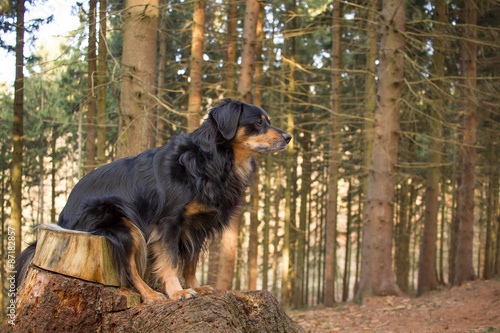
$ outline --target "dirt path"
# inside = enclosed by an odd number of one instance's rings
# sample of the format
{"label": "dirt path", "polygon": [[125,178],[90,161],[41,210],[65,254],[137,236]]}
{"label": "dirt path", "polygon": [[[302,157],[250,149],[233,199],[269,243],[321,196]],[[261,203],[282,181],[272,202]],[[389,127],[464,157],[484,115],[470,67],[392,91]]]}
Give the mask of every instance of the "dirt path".
{"label": "dirt path", "polygon": [[500,332],[500,281],[475,281],[459,287],[433,292],[419,298],[397,297],[377,297],[367,299],[363,306],[359,306],[353,303],[343,303],[334,308],[315,308],[303,311],[293,311],[288,314],[308,332]]}

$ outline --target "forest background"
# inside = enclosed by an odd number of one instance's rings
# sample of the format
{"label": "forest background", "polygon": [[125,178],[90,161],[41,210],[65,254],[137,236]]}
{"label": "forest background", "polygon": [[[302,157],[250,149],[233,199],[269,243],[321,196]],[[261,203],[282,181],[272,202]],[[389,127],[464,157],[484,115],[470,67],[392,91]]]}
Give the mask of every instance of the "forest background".
{"label": "forest background", "polygon": [[[270,289],[285,307],[328,305],[354,298],[359,301],[370,295],[422,294],[441,285],[455,285],[478,277],[488,279],[500,275],[499,152],[500,88],[500,2],[495,0],[368,0],[359,2],[304,0],[259,2],[255,0],[237,1],[95,0],[74,4],[75,19],[81,22],[55,54],[41,47],[26,57],[23,46],[37,36],[37,27],[53,18],[49,17],[25,21],[26,3],[33,8],[44,3],[2,0],[0,14],[1,46],[16,55],[16,77],[14,89],[4,83],[0,92],[0,197],[2,229],[2,279],[4,287],[0,302],[4,309],[8,302],[6,274],[9,254],[18,252],[36,237],[36,225],[55,222],[73,185],[95,167],[167,142],[171,136],[197,128],[207,110],[220,99],[229,97],[262,106],[271,115],[273,124],[289,132],[294,138],[286,152],[258,158],[259,169],[247,197],[244,214],[232,221],[232,228],[223,235],[220,245],[213,243],[200,263],[200,280],[223,289]],[[15,35],[15,45],[9,45],[8,35]]]}

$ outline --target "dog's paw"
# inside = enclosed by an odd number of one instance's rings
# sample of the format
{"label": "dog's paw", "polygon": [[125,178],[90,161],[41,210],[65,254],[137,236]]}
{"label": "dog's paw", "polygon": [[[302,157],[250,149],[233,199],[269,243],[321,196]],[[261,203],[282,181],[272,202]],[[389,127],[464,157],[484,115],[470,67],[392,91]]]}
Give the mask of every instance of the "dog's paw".
{"label": "dog's paw", "polygon": [[156,292],[153,294],[149,295],[145,297],[143,296],[142,298],[143,304],[152,305],[162,303],[167,301],[167,297],[163,294]]}
{"label": "dog's paw", "polygon": [[170,299],[176,300],[180,300],[195,299],[198,295],[198,294],[195,290],[191,289],[185,289],[175,292],[171,295],[169,295]]}
{"label": "dog's paw", "polygon": [[215,293],[215,289],[212,287],[208,285],[204,286],[198,287],[197,288],[193,288],[198,294],[202,295],[206,295],[213,294]]}

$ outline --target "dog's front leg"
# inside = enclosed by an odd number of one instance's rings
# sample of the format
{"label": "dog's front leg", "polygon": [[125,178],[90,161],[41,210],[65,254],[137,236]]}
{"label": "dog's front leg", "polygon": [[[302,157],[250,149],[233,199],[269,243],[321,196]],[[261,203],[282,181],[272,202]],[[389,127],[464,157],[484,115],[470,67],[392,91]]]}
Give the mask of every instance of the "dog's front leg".
{"label": "dog's front leg", "polygon": [[161,242],[155,242],[151,247],[154,262],[153,263],[153,274],[161,280],[166,293],[170,299],[179,300],[183,300],[197,297],[197,292],[192,289],[183,289],[178,278],[178,265],[177,254],[161,246]]}
{"label": "dog's front leg", "polygon": [[183,276],[188,287],[191,288],[201,295],[213,294],[216,290],[214,288],[208,285],[204,286],[200,286],[196,277],[197,260],[192,260],[192,261],[184,263],[183,272]]}

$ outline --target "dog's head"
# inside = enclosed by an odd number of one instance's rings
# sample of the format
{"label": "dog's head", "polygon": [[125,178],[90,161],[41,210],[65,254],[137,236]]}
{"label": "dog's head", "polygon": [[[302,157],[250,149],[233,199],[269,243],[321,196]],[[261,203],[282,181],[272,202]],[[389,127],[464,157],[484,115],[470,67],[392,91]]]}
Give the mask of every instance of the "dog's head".
{"label": "dog's head", "polygon": [[224,139],[229,141],[234,145],[254,153],[273,152],[277,152],[285,149],[292,137],[288,134],[272,126],[268,114],[261,108],[254,105],[247,104],[237,101],[226,99],[210,110],[209,116],[215,123]]}

